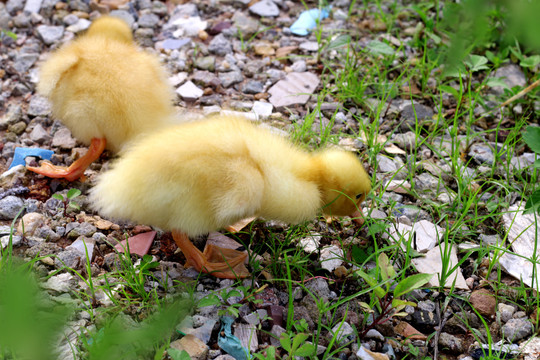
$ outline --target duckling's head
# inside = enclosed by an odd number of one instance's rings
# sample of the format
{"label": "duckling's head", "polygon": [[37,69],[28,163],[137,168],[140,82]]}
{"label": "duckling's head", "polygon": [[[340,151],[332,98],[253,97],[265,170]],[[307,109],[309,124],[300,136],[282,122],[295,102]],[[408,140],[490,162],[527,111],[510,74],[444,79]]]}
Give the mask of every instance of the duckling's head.
{"label": "duckling's head", "polygon": [[87,36],[101,36],[114,39],[121,42],[128,43],[133,43],[133,37],[131,29],[128,24],[124,21],[118,18],[110,16],[102,16],[93,22],[89,28],[87,32]]}
{"label": "duckling's head", "polygon": [[323,151],[315,155],[320,168],[320,186],[323,204],[323,214],[339,216],[351,215],[355,212],[368,193],[371,189],[371,181],[358,158],[354,154],[344,151],[331,149]]}

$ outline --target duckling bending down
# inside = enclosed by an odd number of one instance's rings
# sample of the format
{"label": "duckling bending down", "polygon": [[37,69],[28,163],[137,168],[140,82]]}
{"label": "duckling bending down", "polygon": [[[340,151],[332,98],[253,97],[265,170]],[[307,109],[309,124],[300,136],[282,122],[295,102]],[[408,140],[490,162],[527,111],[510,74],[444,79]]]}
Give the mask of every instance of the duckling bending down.
{"label": "duckling bending down", "polygon": [[340,216],[354,214],[370,189],[370,180],[361,163],[352,153],[330,149],[312,153],[305,152],[281,137],[242,118],[234,117],[216,117],[172,127],[157,132],[130,146],[110,170],[100,175],[90,195],[90,201],[102,215],[131,220],[173,231],[174,238],[190,264],[198,270],[223,278],[245,277],[249,274],[242,265],[246,255],[239,252],[219,248],[207,249],[202,253],[190,242],[188,236],[195,236],[222,228],[246,217],[255,216],[292,223],[297,223],[313,218],[321,211],[326,214]]}
{"label": "duckling bending down", "polygon": [[170,123],[174,117],[174,108],[172,102],[175,96],[172,87],[168,84],[167,74],[161,66],[157,57],[142,51],[134,43],[130,27],[123,21],[117,18],[105,16],[93,22],[86,34],[55,52],[41,67],[38,91],[52,102],[52,113],[70,129],[75,138],[86,144],[91,144],[87,154],[73,163],[70,167],[58,167],[44,161],[40,167],[29,167],[29,170],[49,177],[62,178],[73,181],[81,177],[88,166],[107,148],[114,152],[118,151],[129,141],[141,134]]}

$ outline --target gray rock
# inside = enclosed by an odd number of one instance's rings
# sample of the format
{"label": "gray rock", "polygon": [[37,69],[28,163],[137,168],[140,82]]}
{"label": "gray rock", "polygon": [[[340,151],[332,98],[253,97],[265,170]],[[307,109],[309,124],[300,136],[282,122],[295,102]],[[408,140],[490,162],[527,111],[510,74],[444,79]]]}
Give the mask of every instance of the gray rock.
{"label": "gray rock", "polygon": [[137,7],[140,10],[148,9],[152,7],[152,1],[150,0],[138,0],[136,1]]}
{"label": "gray rock", "polygon": [[239,70],[234,70],[236,71],[224,72],[219,73],[219,78],[223,87],[227,88],[234,84],[238,83],[243,81],[244,78],[242,72]]}
{"label": "gray rock", "polygon": [[[490,77],[502,79],[505,84],[510,88],[517,86],[524,87],[527,83],[526,77],[523,72],[519,66],[515,64],[510,64],[501,67],[494,72]],[[490,88],[490,92],[491,92],[497,95],[500,95],[504,93],[504,87],[500,86],[495,86]]]}
{"label": "gray rock", "polygon": [[148,13],[150,14],[144,14],[140,16],[138,22],[139,26],[149,28],[153,28],[157,25],[158,25],[160,18],[156,15],[152,13]]}
{"label": "gray rock", "polygon": [[421,120],[432,117],[434,113],[432,109],[426,106],[419,104],[413,105],[408,105],[403,108],[401,115],[404,120],[417,120],[415,119]]}
{"label": "gray rock", "polygon": [[220,79],[212,72],[206,71],[195,71],[192,77],[192,81],[196,84],[202,85],[204,87],[212,87],[217,88],[221,83]]}
{"label": "gray rock", "polygon": [[77,15],[73,14],[67,14],[62,20],[65,25],[68,26],[76,24],[79,20],[79,18]]}
{"label": "gray rock", "polygon": [[441,179],[432,175],[428,173],[423,173],[415,177],[415,189],[420,192],[437,191],[439,187],[443,185]]}
{"label": "gray rock", "polygon": [[14,235],[13,236],[9,235],[5,235],[0,237],[0,244],[2,248],[5,248],[9,246],[10,240],[13,247],[19,246],[22,241],[22,236]]}
{"label": "gray rock", "polygon": [[398,133],[394,135],[392,139],[396,144],[396,145],[402,149],[410,151],[414,148],[416,147],[417,140],[420,143],[423,139],[421,137],[417,138],[415,133],[411,131],[408,131],[404,133]]}
{"label": "gray rock", "polygon": [[468,155],[472,157],[476,162],[480,164],[484,163],[491,164],[494,162],[494,155],[492,149],[489,145],[482,143],[476,143],[472,145],[471,144]]}
{"label": "gray rock", "polygon": [[81,0],[71,0],[68,2],[70,10],[74,10],[83,12],[88,13],[91,11],[89,6],[85,1]]}
{"label": "gray rock", "polygon": [[321,278],[316,278],[306,283],[306,289],[313,293],[315,296],[323,298],[328,298],[330,294],[330,290],[327,281]]}
{"label": "gray rock", "polygon": [[13,63],[13,67],[20,73],[24,73],[28,71],[35,63],[38,59],[39,58],[39,54],[31,53],[27,53],[23,54],[18,54]]}
{"label": "gray rock", "polygon": [[243,70],[246,76],[250,77],[257,76],[262,73],[266,63],[262,60],[249,60],[246,64]]}
{"label": "gray rock", "polygon": [[520,318],[518,319],[510,319],[506,324],[501,327],[501,332],[504,338],[512,342],[516,342],[529,336],[533,334],[533,327],[531,323],[525,318]]}
{"label": "gray rock", "polygon": [[24,6],[24,0],[8,0],[5,6],[6,6],[6,10],[12,15],[14,15],[19,11],[23,10]]}
{"label": "gray rock", "polygon": [[212,71],[212,73],[215,69],[215,64],[216,60],[214,56],[204,56],[206,57],[201,57],[196,59],[195,61],[195,65],[198,69]]}
{"label": "gray rock", "polygon": [[254,80],[250,80],[246,82],[246,83],[243,87],[243,92],[247,94],[253,94],[262,93],[264,90],[264,85],[259,81]]}
{"label": "gray rock", "polygon": [[502,303],[498,303],[498,311],[500,315],[502,323],[507,323],[513,316],[516,311],[516,307],[515,306]]}
{"label": "gray rock", "polygon": [[354,329],[353,328],[349,323],[345,322],[341,322],[337,324],[331,329],[331,336],[336,338],[338,344],[342,345],[354,339],[355,333]]}
{"label": "gray rock", "polygon": [[135,18],[128,11],[124,10],[114,10],[110,12],[110,16],[116,17],[121,19],[125,21],[129,26],[131,28],[132,28],[134,23],[135,23]]}
{"label": "gray rock", "polygon": [[57,269],[64,269],[65,267],[75,269],[81,268],[84,263],[84,257],[78,250],[72,249],[61,251],[61,252],[57,254],[54,260],[54,264]]}
{"label": "gray rock", "polygon": [[64,31],[64,26],[57,26],[39,25],[37,28],[37,32],[39,36],[46,45],[51,45],[58,41],[63,37]]}
{"label": "gray rock", "polygon": [[[78,238],[81,236],[88,237],[92,237],[92,236],[97,230],[95,226],[87,222],[80,223],[76,222],[74,223],[69,223],[67,227],[66,226],[66,231],[69,239],[70,238]],[[74,224],[71,226],[69,225]]]}
{"label": "gray rock", "polygon": [[50,140],[51,138],[47,131],[43,128],[41,124],[37,124],[32,131],[29,136],[31,140],[39,144],[43,144],[46,141]]}
{"label": "gray rock", "polygon": [[377,168],[377,172],[388,173],[393,173],[397,172],[398,168],[398,166],[394,160],[388,157],[381,154],[378,154],[376,157],[378,166]]}
{"label": "gray rock", "polygon": [[159,16],[164,16],[168,14],[169,13],[168,10],[167,6],[164,2],[160,1],[154,1],[152,2],[151,11],[154,13]]}
{"label": "gray rock", "polygon": [[74,148],[76,144],[76,140],[71,136],[71,132],[66,128],[61,128],[54,134],[52,142],[52,146],[55,147],[61,147],[59,148],[64,149],[68,150]]}
{"label": "gray rock", "polygon": [[22,12],[15,16],[13,20],[14,24],[17,28],[25,28],[30,26],[31,24],[31,18],[30,13],[26,12]]}
{"label": "gray rock", "polygon": [[306,52],[317,52],[319,48],[319,44],[317,42],[313,41],[304,41],[306,42],[302,42],[299,46],[300,49]]}
{"label": "gray rock", "polygon": [[91,239],[86,238],[82,236],[75,241],[70,245],[66,247],[66,250],[74,250],[78,251],[81,255],[82,256],[82,260],[86,261],[86,256],[88,253],[88,258],[91,259],[93,258],[93,254],[95,243],[95,241]]}
{"label": "gray rock", "polygon": [[6,130],[10,124],[11,125],[12,125],[22,120],[23,116],[23,114],[22,109],[20,105],[12,104],[8,107],[7,112],[0,120],[0,130]]}
{"label": "gray rock", "polygon": [[535,154],[533,153],[525,153],[522,155],[517,157],[513,157],[510,162],[511,166],[513,167],[515,171],[519,171],[528,168],[530,169],[533,164],[535,160]]}
{"label": "gray rock", "polygon": [[286,329],[278,325],[273,325],[272,329],[270,330],[270,334],[275,335],[270,337],[270,342],[272,346],[279,347],[281,346],[279,339],[281,335],[282,334],[286,332]]}
{"label": "gray rock", "polygon": [[0,219],[6,220],[10,220],[14,219],[22,208],[23,208],[24,204],[23,200],[15,196],[8,196],[0,200]]}
{"label": "gray rock", "polygon": [[455,354],[462,354],[465,348],[462,340],[459,338],[450,334],[443,332],[442,332],[439,337],[439,341],[438,342],[439,346]]}
{"label": "gray rock", "polygon": [[378,331],[374,329],[370,329],[366,334],[365,337],[369,339],[373,339],[378,340],[382,342],[386,340],[385,339],[383,335]]}
{"label": "gray rock", "polygon": [[269,80],[273,83],[275,83],[280,80],[284,79],[286,77],[286,73],[284,71],[276,69],[269,69],[266,71],[266,75],[267,75]]}
{"label": "gray rock", "polygon": [[298,60],[300,61],[295,61],[291,66],[291,70],[294,72],[305,72],[307,69],[307,65],[305,60]]}
{"label": "gray rock", "polygon": [[203,94],[204,93],[202,89],[198,88],[193,82],[189,81],[187,81],[175,91],[179,94],[184,100],[193,101],[200,98]]}
{"label": "gray rock", "polygon": [[256,3],[249,7],[249,11],[252,13],[262,17],[275,17],[279,15],[279,9],[278,7],[273,1],[269,0],[263,0]]}
{"label": "gray rock", "polygon": [[233,24],[233,28],[238,30],[244,38],[250,37],[258,31],[259,26],[259,22],[251,17],[250,17],[239,11],[236,11],[232,18]]}
{"label": "gray rock", "polygon": [[32,117],[42,116],[46,116],[50,113],[51,109],[51,105],[47,99],[43,97],[38,95],[34,95],[30,101],[28,108],[27,114]]}
{"label": "gray rock", "polygon": [[232,53],[232,45],[230,41],[222,34],[219,34],[211,41],[208,47],[208,49],[210,52],[215,54],[219,56],[224,56]]}
{"label": "gray rock", "polygon": [[17,123],[9,126],[8,129],[11,132],[17,135],[21,135],[25,130],[27,126],[25,122],[23,121],[21,121]]}

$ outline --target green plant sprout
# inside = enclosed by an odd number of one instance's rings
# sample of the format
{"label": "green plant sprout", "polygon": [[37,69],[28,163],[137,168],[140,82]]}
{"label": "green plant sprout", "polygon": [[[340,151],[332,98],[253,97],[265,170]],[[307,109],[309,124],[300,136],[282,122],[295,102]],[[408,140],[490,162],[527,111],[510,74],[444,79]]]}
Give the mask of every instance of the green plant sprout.
{"label": "green plant sprout", "polygon": [[[364,302],[358,303],[365,311],[373,313],[373,305],[378,310],[378,314],[374,318],[373,322],[365,327],[359,335],[361,339],[366,335],[368,331],[376,326],[385,322],[395,316],[405,316],[408,314],[402,311],[407,305],[416,306],[415,302],[400,299],[400,297],[426,284],[433,276],[433,274],[417,274],[407,277],[396,283],[397,274],[385,253],[381,253],[378,258],[378,266],[369,273],[357,269],[356,274],[363,278],[373,290],[371,304]],[[395,284],[395,289],[391,291],[392,284]]]}
{"label": "green plant sprout", "polygon": [[[538,159],[538,156],[540,156],[540,127],[528,126],[524,134],[523,135],[523,139],[528,146],[537,154],[537,159],[534,164],[535,169],[540,169],[540,159]],[[529,198],[526,203],[525,208],[526,213],[531,213],[536,212],[540,215],[540,187],[533,192]]]}
{"label": "green plant sprout", "polygon": [[63,210],[63,216],[66,217],[69,209],[80,210],[80,206],[73,200],[80,195],[81,195],[81,191],[79,189],[73,188],[67,192],[67,193],[65,197],[63,195],[59,194],[53,194],[52,197],[62,202]]}

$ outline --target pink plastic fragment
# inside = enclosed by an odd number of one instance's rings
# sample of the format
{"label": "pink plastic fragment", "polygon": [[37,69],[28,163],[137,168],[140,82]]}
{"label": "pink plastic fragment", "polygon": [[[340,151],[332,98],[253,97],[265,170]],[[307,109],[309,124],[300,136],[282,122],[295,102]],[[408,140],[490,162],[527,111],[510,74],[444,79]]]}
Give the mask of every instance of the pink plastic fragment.
{"label": "pink plastic fragment", "polygon": [[[147,254],[154,240],[157,231],[149,231],[151,232],[142,233],[131,237],[126,240],[129,242],[129,249],[131,254],[136,254],[142,257]],[[120,252],[124,252],[127,247],[125,240],[115,246],[115,249]]]}

